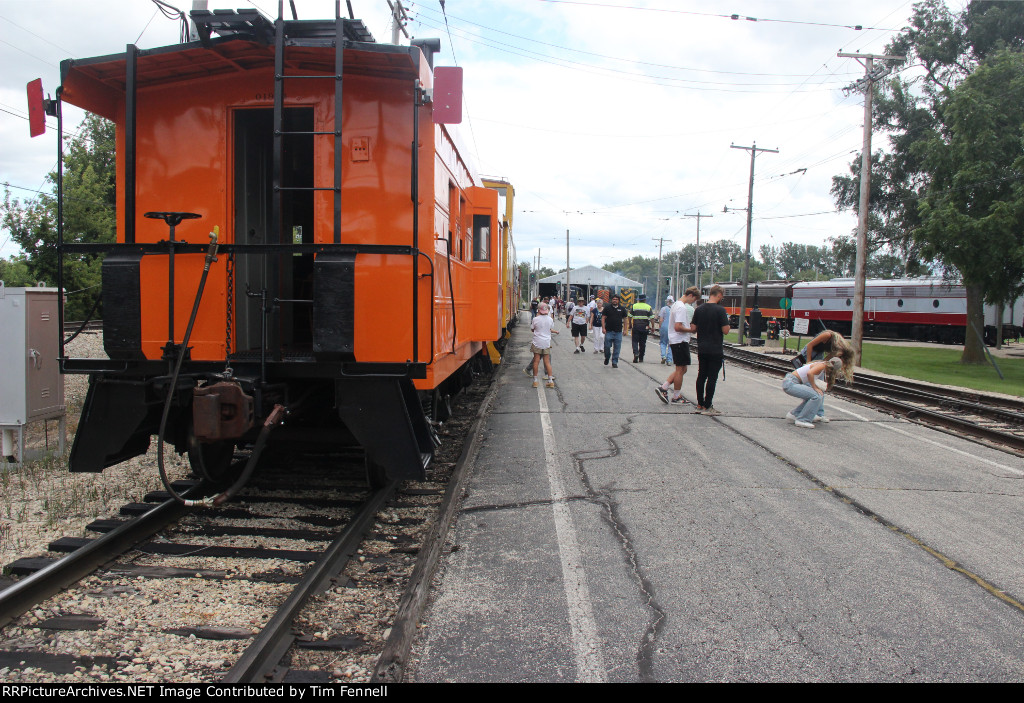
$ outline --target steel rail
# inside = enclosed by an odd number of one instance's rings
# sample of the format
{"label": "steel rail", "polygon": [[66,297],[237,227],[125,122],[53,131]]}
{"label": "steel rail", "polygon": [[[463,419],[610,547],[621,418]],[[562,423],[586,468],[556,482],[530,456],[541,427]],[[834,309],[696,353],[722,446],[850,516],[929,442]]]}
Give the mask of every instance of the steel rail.
{"label": "steel rail", "polygon": [[[837,385],[832,388],[833,393],[894,412],[914,421],[927,420],[927,424],[934,425],[985,440],[1020,453],[1024,453],[1024,436],[1019,435],[988,427],[975,422],[900,401],[882,397],[869,392],[841,385]],[[788,365],[752,352],[727,348],[727,356],[732,359],[777,375],[784,375],[792,370]],[[876,379],[869,377],[862,377],[865,385],[871,386]],[[876,387],[876,392],[889,393],[888,387]],[[912,397],[921,399],[921,394],[908,393]],[[933,397],[942,398],[942,396],[932,393]],[[1000,412],[993,408],[985,409]]]}
{"label": "steel rail", "polygon": [[[858,384],[869,383],[875,384],[880,388],[890,388],[893,393],[909,398],[919,395],[929,401],[942,405],[957,403],[976,411],[980,415],[989,415],[1007,422],[1020,424],[1024,422],[1024,401],[990,395],[977,391],[959,388],[949,388],[903,379],[897,380],[860,371],[857,375]],[[772,362],[789,371],[790,367],[786,360],[733,348],[730,352],[742,354]]]}
{"label": "steel rail", "polygon": [[[136,518],[123,524],[37,572],[24,578],[0,593],[0,628],[5,626],[37,604],[56,594],[125,553],[180,518],[189,509],[176,500],[170,499]],[[201,482],[184,493],[189,496],[203,495],[208,486]]]}
{"label": "steel rail", "polygon": [[323,552],[321,557],[306,573],[293,591],[258,635],[220,681],[224,683],[265,683],[273,678],[280,662],[295,641],[292,625],[309,598],[324,589],[334,577],[338,575],[356,552],[366,533],[372,526],[376,514],[395,493],[399,482],[394,480],[371,496],[338,538]]}

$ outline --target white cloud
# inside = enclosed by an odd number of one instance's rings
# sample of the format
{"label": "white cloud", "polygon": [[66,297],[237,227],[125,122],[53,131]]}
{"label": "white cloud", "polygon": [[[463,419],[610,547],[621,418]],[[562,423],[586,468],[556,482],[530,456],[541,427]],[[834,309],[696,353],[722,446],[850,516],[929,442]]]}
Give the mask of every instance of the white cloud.
{"label": "white cloud", "polygon": [[[864,0],[855,4],[824,3],[816,0],[746,0],[743,9],[761,22],[706,16],[726,12],[722,3],[658,0],[633,0],[617,4],[677,10],[669,13],[535,0],[446,0],[447,28],[437,2],[407,3],[413,20],[408,30],[417,37],[441,36],[440,64],[459,63],[466,71],[466,103],[471,122],[460,130],[485,174],[509,177],[517,191],[515,232],[521,259],[529,259],[541,246],[543,263],[564,267],[565,229],[570,229],[573,266],[657,253],[656,237],[667,237],[675,248],[694,241],[696,224],[680,215],[698,211],[715,216],[701,222],[701,242],[724,238],[743,243],[744,213],[723,214],[722,206],[746,207],[749,154],[729,144],[777,148],[781,153],[758,156],[754,203],[755,218],[753,245],[786,241],[820,244],[830,236],[847,233],[856,223],[851,213],[779,219],[783,216],[832,210],[831,176],[844,172],[861,143],[862,102],[859,96],[844,98],[839,88],[863,73],[857,61],[836,58],[838,50],[880,51],[892,32],[827,26],[858,24],[889,29],[903,26],[912,4],[895,0]],[[147,47],[176,43],[178,27],[142,0],[37,0],[27,3],[0,0],[0,59],[7,69],[0,81],[0,107],[24,113],[24,84],[41,75],[47,92],[56,89],[60,59],[122,52],[129,41]],[[57,159],[53,134],[30,141],[25,119],[0,112],[0,181],[36,189]],[[387,4],[376,0],[352,0],[353,7],[379,41],[391,40]],[[333,16],[334,0],[296,0],[300,18]],[[210,6],[256,6],[272,17],[278,12],[276,0],[211,1]],[[779,177],[804,167],[807,173]],[[174,0],[186,10],[191,0]],[[8,244],[0,256],[14,253]]]}

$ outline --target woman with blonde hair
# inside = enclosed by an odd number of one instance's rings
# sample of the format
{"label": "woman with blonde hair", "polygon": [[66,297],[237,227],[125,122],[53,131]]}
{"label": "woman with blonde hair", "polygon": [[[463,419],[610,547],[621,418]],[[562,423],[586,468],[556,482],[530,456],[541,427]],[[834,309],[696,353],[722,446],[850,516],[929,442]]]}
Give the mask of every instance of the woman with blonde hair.
{"label": "woman with blonde hair", "polygon": [[[831,390],[838,376],[843,375],[848,381],[852,380],[852,353],[847,362],[839,356],[833,357],[825,361],[818,361],[807,364],[787,374],[783,382],[783,391],[803,401],[786,415],[786,419],[792,421],[797,427],[813,429],[815,421],[821,420],[827,422],[819,412],[823,406],[825,393]],[[826,386],[822,388],[817,385],[823,374]]]}
{"label": "woman with blonde hair", "polygon": [[[839,358],[842,363],[841,373],[849,384],[853,382],[853,366],[854,352],[848,342],[840,333],[830,330],[824,330],[806,344],[804,348],[793,361],[794,367],[800,367],[816,361],[827,361],[834,358]],[[817,411],[814,421],[826,423],[830,421],[825,415],[823,402]],[[818,381],[823,380],[819,375]]]}

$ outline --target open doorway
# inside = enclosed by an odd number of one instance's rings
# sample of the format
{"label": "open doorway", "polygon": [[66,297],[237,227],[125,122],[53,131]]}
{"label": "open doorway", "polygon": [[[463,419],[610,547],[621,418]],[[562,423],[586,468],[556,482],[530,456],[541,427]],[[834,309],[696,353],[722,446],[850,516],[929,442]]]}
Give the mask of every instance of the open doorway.
{"label": "open doorway", "polygon": [[[273,140],[273,109],[238,109],[234,113],[234,161],[235,243],[240,246],[270,244],[314,243],[314,161],[312,108],[285,108],[283,132],[307,132],[285,135],[280,182],[274,183]],[[247,295],[267,291],[266,300],[303,301],[312,299],[313,254],[236,253],[234,287],[235,309],[235,354],[259,351],[262,342],[260,298]],[[300,302],[281,302],[267,316],[267,354],[272,360],[291,353],[309,353],[312,343],[312,305]],[[282,188],[281,222],[279,235],[272,223],[272,205],[275,184]]]}

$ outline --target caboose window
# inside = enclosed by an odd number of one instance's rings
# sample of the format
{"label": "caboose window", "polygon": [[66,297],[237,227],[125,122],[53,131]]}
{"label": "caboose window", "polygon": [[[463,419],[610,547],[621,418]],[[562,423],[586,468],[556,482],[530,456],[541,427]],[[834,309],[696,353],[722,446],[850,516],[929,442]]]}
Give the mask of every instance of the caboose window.
{"label": "caboose window", "polygon": [[473,261],[490,261],[490,231],[491,229],[490,216],[486,215],[473,215]]}

